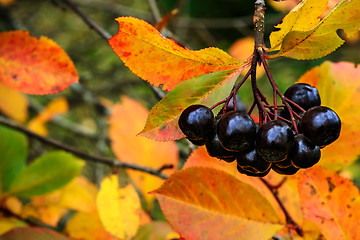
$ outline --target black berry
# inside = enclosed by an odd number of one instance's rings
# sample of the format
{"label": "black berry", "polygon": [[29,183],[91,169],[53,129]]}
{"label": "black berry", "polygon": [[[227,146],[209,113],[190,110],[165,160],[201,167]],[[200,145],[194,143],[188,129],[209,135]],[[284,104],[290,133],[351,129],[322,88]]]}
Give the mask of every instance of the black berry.
{"label": "black berry", "polygon": [[296,136],[295,135],[293,147],[290,153],[289,158],[294,166],[298,168],[308,168],[313,166],[314,165],[320,160],[321,154],[320,148],[309,141],[303,134],[300,134]]}
{"label": "black berry", "polygon": [[284,175],[292,175],[299,171],[299,168],[293,167],[295,166],[291,166],[284,168],[280,168],[282,167],[277,166],[276,162],[275,164],[272,164],[271,169],[272,169],[279,174]]}
{"label": "black berry", "polygon": [[216,129],[216,126],[215,126],[210,134],[207,139],[206,143],[206,147],[207,151],[210,156],[218,158],[224,160],[228,162],[231,162],[235,160],[235,152],[229,151],[224,148],[223,147],[220,143],[218,137]]}
{"label": "black berry", "polygon": [[[304,83],[298,83],[291,86],[285,91],[284,96],[298,105],[305,110],[307,110],[315,106],[320,106],[321,102],[320,96],[318,90],[314,87],[308,84]],[[290,103],[290,104],[295,112],[301,112],[301,110]]]}
{"label": "black berry", "polygon": [[267,161],[272,162],[278,162],[286,159],[291,148],[293,143],[294,135],[292,131],[288,125],[284,122],[278,119],[276,120],[268,121],[261,126],[256,136],[256,149],[259,154]]}
{"label": "black berry", "polygon": [[251,171],[248,169],[243,169],[241,166],[237,165],[237,169],[239,173],[244,174],[248,176],[257,177],[264,177],[269,173],[271,168],[270,168],[264,172],[255,172]]}
{"label": "black berry", "polygon": [[178,122],[180,128],[187,138],[194,140],[200,140],[206,138],[211,131],[212,127],[214,123],[214,116],[212,112],[208,107],[201,105],[191,105],[183,111],[180,117]]}
{"label": "black berry", "polygon": [[312,108],[305,112],[305,113],[301,120],[301,124],[302,130],[306,138],[307,138],[314,144],[318,146],[323,147],[335,141],[339,137],[341,128],[341,122],[339,116],[331,109],[327,107],[322,106],[318,106]]}
{"label": "black berry", "polygon": [[261,173],[265,172],[270,169],[271,165],[271,163],[266,161],[257,153],[255,149],[253,149],[247,153],[241,154],[237,157],[237,164],[244,170],[246,170],[255,173]]}
{"label": "black berry", "polygon": [[224,148],[230,151],[236,151],[241,152],[250,150],[254,144],[256,133],[256,126],[253,120],[247,113],[239,111],[230,111],[232,112],[225,113],[220,120],[218,124],[217,131],[218,137],[220,142]]}

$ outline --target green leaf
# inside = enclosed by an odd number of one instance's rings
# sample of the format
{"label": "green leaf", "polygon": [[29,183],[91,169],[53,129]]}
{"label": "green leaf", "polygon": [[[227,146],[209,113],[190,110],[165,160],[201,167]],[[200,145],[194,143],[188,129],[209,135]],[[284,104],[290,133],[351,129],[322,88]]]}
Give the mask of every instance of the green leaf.
{"label": "green leaf", "polygon": [[4,192],[7,191],[11,183],[18,174],[24,169],[26,165],[27,147],[27,142],[26,137],[22,134],[14,130],[7,128],[3,126],[0,126],[0,134],[1,138],[0,145],[0,192]]}
{"label": "green leaf", "polygon": [[45,194],[63,186],[66,184],[79,174],[84,164],[82,161],[70,154],[62,151],[56,151],[54,152],[48,153],[38,158],[23,170],[12,183],[9,190],[4,194],[24,197],[28,197]]}
{"label": "green leaf", "polygon": [[202,104],[210,107],[228,96],[233,86],[236,79],[242,70],[237,69],[217,72],[203,75],[190,79],[180,83],[158,103],[153,107],[149,114],[145,127],[139,135],[148,137],[160,141],[176,140],[185,137],[178,126],[178,119],[183,110],[189,106],[195,104]]}
{"label": "green leaf", "polygon": [[37,227],[25,227],[23,228],[15,228],[0,236],[0,240],[25,240],[23,239],[30,240],[70,240],[70,239],[60,234],[55,231],[49,229]]}

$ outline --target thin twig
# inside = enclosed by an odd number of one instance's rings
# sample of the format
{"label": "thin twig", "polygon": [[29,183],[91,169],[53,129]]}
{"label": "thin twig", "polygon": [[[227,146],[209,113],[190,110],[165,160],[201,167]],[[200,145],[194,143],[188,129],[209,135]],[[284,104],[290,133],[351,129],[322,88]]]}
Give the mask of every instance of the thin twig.
{"label": "thin twig", "polygon": [[102,28],[95,22],[91,19],[84,13],[79,9],[77,5],[70,0],[63,0],[77,15],[81,17],[86,24],[93,29],[102,37],[107,40],[112,37],[111,36],[111,35]]}
{"label": "thin twig", "polygon": [[[286,223],[290,226],[287,227],[293,229],[301,236],[303,236],[303,231],[301,227],[296,223],[287,210],[283,203],[280,199],[278,195],[278,189],[279,187],[275,187],[271,185],[268,181],[263,178],[259,178],[270,191],[273,195],[275,199],[279,205],[282,210],[284,214],[286,219]],[[284,183],[283,182],[279,183],[281,184],[280,186]]]}
{"label": "thin twig", "polygon": [[82,159],[107,165],[111,167],[118,168],[126,168],[148,173],[154,175],[163,179],[167,179],[169,177],[161,172],[166,169],[173,168],[173,165],[164,165],[158,169],[154,169],[149,167],[142,166],[132,163],[123,162],[117,159],[108,158],[89,154],[82,151],[77,148],[67,145],[47,137],[42,136],[25,128],[24,127],[9,120],[3,117],[0,117],[0,124],[16,130],[36,139],[43,143],[51,145],[57,148],[71,153],[77,156]]}

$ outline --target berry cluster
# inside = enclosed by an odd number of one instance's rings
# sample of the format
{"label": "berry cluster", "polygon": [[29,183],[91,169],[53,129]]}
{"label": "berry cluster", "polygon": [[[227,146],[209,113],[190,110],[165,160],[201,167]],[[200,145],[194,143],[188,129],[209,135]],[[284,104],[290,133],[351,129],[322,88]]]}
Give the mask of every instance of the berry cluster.
{"label": "berry cluster", "polygon": [[209,155],[230,162],[237,160],[237,168],[239,172],[247,175],[263,177],[272,169],[279,174],[289,175],[294,174],[301,168],[309,168],[319,161],[321,154],[320,149],[333,142],[340,136],[341,122],[337,114],[328,107],[320,106],[321,102],[317,89],[307,84],[300,83],[293,85],[286,90],[284,96],[290,108],[271,108],[270,112],[274,115],[273,119],[266,121],[259,127],[246,111],[236,110],[233,106],[222,110],[219,115],[215,117],[211,109],[202,105],[191,105],[183,111],[179,119],[179,126],[190,142],[198,146],[205,145]]}

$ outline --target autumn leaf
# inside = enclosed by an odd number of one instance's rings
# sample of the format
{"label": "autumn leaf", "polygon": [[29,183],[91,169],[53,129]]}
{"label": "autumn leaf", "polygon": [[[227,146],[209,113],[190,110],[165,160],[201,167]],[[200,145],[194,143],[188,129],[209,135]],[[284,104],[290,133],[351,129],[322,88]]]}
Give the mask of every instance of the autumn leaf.
{"label": "autumn leaf", "polygon": [[294,0],[276,1],[270,0],[266,2],[268,3],[267,4],[271,5],[270,6],[278,11],[287,12],[292,9],[298,4],[299,4],[300,0]]}
{"label": "autumn leaf", "polygon": [[65,97],[60,97],[51,101],[38,115],[31,119],[27,125],[27,128],[39,134],[44,136],[48,135],[48,131],[46,126],[45,124],[56,116],[59,115],[64,114],[69,111],[68,110],[68,103]]}
{"label": "autumn leaf", "polygon": [[44,195],[33,197],[31,198],[30,202],[25,205],[20,215],[25,218],[34,217],[42,222],[55,227],[58,223],[61,218],[70,210],[88,212],[96,212],[96,205],[95,201],[97,192],[97,187],[83,176],[79,176],[66,185],[60,189]]}
{"label": "autumn leaf", "polygon": [[298,183],[302,207],[304,212],[304,216],[307,220],[311,221],[317,225],[327,240],[343,240],[347,239],[349,240],[360,239],[360,231],[358,227],[358,222],[360,218],[360,196],[358,188],[349,180],[342,177],[328,169],[321,167],[313,167],[313,168],[305,170],[300,173],[300,178]]}
{"label": "autumn leaf", "polygon": [[65,228],[65,232],[73,239],[90,240],[119,240],[118,238],[114,237],[108,232],[105,229],[101,222],[99,217],[97,213],[91,212],[93,213],[78,212],[72,216],[72,217],[67,223]]}
{"label": "autumn leaf", "polygon": [[140,223],[139,210],[141,209],[139,196],[131,184],[123,188],[119,187],[117,175],[113,175],[106,178],[102,181],[96,202],[100,218],[106,230],[116,237],[126,240],[127,239],[131,239],[137,232]]}
{"label": "autumn leaf", "polygon": [[[126,162],[133,163],[157,169],[166,164],[170,164],[175,167],[172,169],[168,169],[163,172],[166,174],[170,174],[177,168],[179,156],[178,149],[174,141],[166,142],[159,142],[136,135],[143,127],[149,111],[138,102],[122,95],[120,103],[115,104],[111,111],[109,132],[109,136],[111,140],[111,148],[119,160]],[[128,170],[130,176],[143,194],[150,209],[155,196],[146,193],[159,187],[163,181],[163,180],[155,176],[144,173],[138,171]]]}
{"label": "autumn leaf", "polygon": [[15,218],[5,217],[0,216],[0,240],[2,235],[12,229],[22,227],[24,227],[28,225],[24,222],[20,220]]}
{"label": "autumn leaf", "polygon": [[18,239],[35,240],[43,239],[50,240],[70,240],[70,239],[53,230],[37,227],[23,227],[21,228],[15,228],[0,236],[0,240],[20,240]]}
{"label": "autumn leaf", "polygon": [[144,128],[139,134],[141,136],[145,136],[160,141],[177,140],[184,137],[178,125],[178,120],[183,110],[189,106],[195,104],[202,104],[210,107],[228,96],[240,71],[230,71],[212,73],[196,77],[185,81],[179,84],[159,102],[154,106],[150,112]]}
{"label": "autumn leaf", "polygon": [[340,170],[357,160],[360,153],[360,139],[357,137],[360,133],[360,110],[358,103],[360,96],[360,67],[355,67],[354,63],[342,62],[336,63],[326,62],[321,65],[310,70],[301,77],[298,82],[307,83],[317,88],[321,97],[321,105],[332,108],[339,116],[342,123],[342,127],[339,139],[330,145],[321,150],[322,156],[319,163],[321,165],[336,171]]}
{"label": "autumn leaf", "polygon": [[160,32],[167,26],[169,22],[179,11],[179,9],[175,9],[173,10],[169,13],[163,17],[158,21],[154,27]]}
{"label": "autumn leaf", "polygon": [[5,6],[5,7],[10,5],[16,1],[14,0],[0,0],[0,6],[3,5],[1,6]]}
{"label": "autumn leaf", "polygon": [[[228,52],[232,57],[239,59],[246,59],[252,56],[254,49],[255,41],[253,37],[246,37],[239,39],[232,44],[229,49]],[[256,68],[256,75],[257,79],[264,75],[265,71],[263,67],[257,66]],[[251,66],[249,66],[242,71],[242,75],[244,75],[249,71],[250,67]]]}
{"label": "autumn leaf", "polygon": [[23,123],[27,120],[28,116],[28,101],[25,95],[19,91],[15,89],[10,88],[0,83],[0,111],[9,117],[21,123]]}
{"label": "autumn leaf", "polygon": [[53,41],[43,36],[38,39],[29,35],[29,32],[21,30],[0,33],[0,82],[7,86],[29,94],[51,94],[59,92],[63,90],[73,83],[78,81],[78,75],[74,64],[64,50]]}
{"label": "autumn leaf", "polygon": [[[267,199],[272,206],[276,212],[279,218],[285,221],[285,217],[281,209],[272,194],[259,178],[251,177],[246,176],[248,175],[240,174],[237,170],[237,165],[236,161],[229,163],[218,159],[214,157],[209,156],[207,152],[206,147],[199,147],[193,151],[184,164],[183,169],[194,167],[206,167],[224,171],[228,174],[235,177],[242,182],[250,185],[258,191],[259,191],[261,195]],[[282,181],[277,179],[270,179],[270,183],[271,182],[275,184],[280,181]],[[274,174],[269,173],[268,176]]]}
{"label": "autumn leaf", "polygon": [[173,40],[164,38],[154,27],[142,20],[130,17],[120,17],[115,20],[119,23],[119,32],[109,40],[109,44],[129,69],[135,74],[155,86],[161,85],[164,90],[171,90],[179,83],[185,80],[208,73],[240,68],[245,62],[233,58],[223,51],[217,48],[208,48],[196,51],[190,50],[180,45]]}
{"label": "autumn leaf", "polygon": [[271,42],[271,51],[280,50],[269,58],[275,58],[281,56],[302,60],[307,59],[313,59],[322,57],[332,52],[342,45],[345,42],[337,35],[337,30],[342,29],[348,38],[358,32],[360,19],[360,1],[356,0],[341,0],[320,22],[319,18],[326,8],[328,0],[308,0],[301,3],[297,6],[285,17],[283,22],[277,26],[280,30],[271,34],[270,38]]}
{"label": "autumn leaf", "polygon": [[[176,238],[178,239],[179,237],[172,229],[168,223],[161,221],[153,221],[140,227],[137,234],[134,238],[134,240],[168,240]],[[169,236],[173,236],[170,239]]]}
{"label": "autumn leaf", "polygon": [[186,239],[252,239],[270,239],[277,231],[283,227],[283,224],[270,204],[256,189],[249,185],[240,181],[233,176],[225,172],[211,168],[197,167],[192,167],[177,172],[170,176],[160,188],[154,191],[164,215],[176,232]]}

